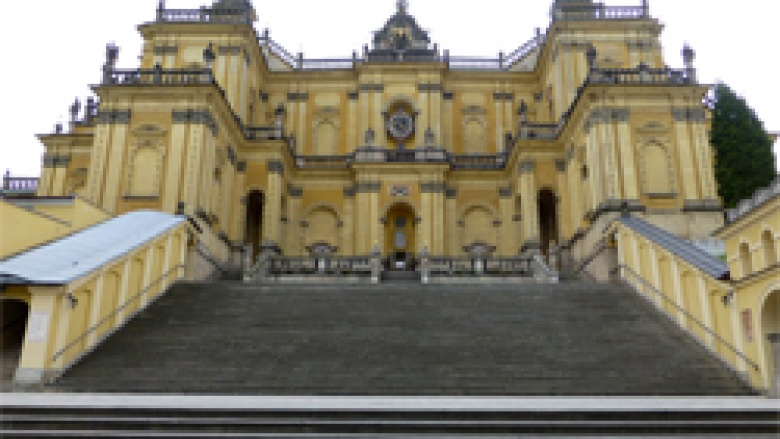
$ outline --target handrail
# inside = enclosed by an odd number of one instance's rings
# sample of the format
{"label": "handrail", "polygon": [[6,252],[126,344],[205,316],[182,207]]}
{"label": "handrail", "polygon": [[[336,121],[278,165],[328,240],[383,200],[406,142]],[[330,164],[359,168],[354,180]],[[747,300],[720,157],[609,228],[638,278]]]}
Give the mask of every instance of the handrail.
{"label": "handrail", "polygon": [[697,326],[716,339],[749,365],[756,371],[760,370],[759,365],[754,362],[715,332],[709,328],[703,323],[654,286],[631,268],[624,264],[620,264],[613,270],[614,274],[621,270],[625,270],[630,274],[638,281],[651,290],[657,295],[670,304],[678,311],[684,314],[689,320],[694,322]]}
{"label": "handrail", "polygon": [[592,252],[587,257],[583,259],[579,266],[573,270],[574,275],[578,275],[584,272],[585,268],[591,264],[598,256],[609,248],[607,244],[606,238],[602,238],[597,244],[596,249]]}
{"label": "handrail", "polygon": [[55,362],[67,352],[89,336],[111,319],[124,310],[133,302],[145,295],[154,287],[161,283],[165,279],[178,270],[186,268],[186,264],[179,264],[152,282],[145,288],[122,304],[109,314],[64,347],[53,355],[52,362]]}
{"label": "handrail", "polygon": [[559,275],[546,264],[544,260],[540,254],[533,255],[531,260],[533,265],[537,267],[543,276],[545,276],[547,279],[556,283],[559,281]]}

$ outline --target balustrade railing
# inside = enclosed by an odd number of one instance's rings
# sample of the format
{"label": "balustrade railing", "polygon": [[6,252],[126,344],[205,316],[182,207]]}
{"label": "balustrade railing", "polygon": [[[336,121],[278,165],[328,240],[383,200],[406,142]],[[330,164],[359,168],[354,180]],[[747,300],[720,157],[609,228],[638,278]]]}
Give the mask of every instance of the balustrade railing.
{"label": "balustrade railing", "polygon": [[601,3],[591,5],[571,5],[557,6],[553,15],[553,21],[580,21],[603,20],[638,19],[649,18],[649,12],[647,8],[643,6],[607,6]]}
{"label": "balustrade railing", "polygon": [[12,192],[33,193],[37,191],[40,178],[24,177],[6,177],[3,177],[2,192]]}
{"label": "balustrade railing", "polygon": [[298,63],[298,58],[297,58],[270,37],[267,31],[259,38],[259,42],[262,47],[266,47],[270,51],[276,56],[291,67],[295,67]]}
{"label": "balustrade railing", "polygon": [[482,276],[489,277],[493,276],[504,277],[532,277],[531,259],[518,257],[507,258],[493,257],[482,258],[465,256],[455,257],[432,256],[428,258],[428,269],[431,277],[442,276]]}
{"label": "balustrade railing", "polygon": [[333,59],[303,59],[299,66],[296,67],[305,70],[328,70],[347,69],[351,69],[358,63],[358,59],[341,59],[335,58]]}
{"label": "balustrade railing", "polygon": [[107,71],[103,81],[104,85],[208,85],[216,83],[211,70],[209,69],[201,69],[173,70],[167,69],[156,68],[152,69],[146,69],[124,70],[119,69]]}
{"label": "balustrade railing", "polygon": [[275,277],[286,276],[370,276],[372,272],[371,256],[359,257],[325,256],[317,257],[308,256],[296,257],[274,256],[269,259],[268,266],[268,274]]}
{"label": "balustrade railing", "polygon": [[242,9],[210,8],[203,8],[199,9],[162,9],[158,10],[157,21],[164,23],[210,23],[241,24],[252,25],[253,22],[251,12]]}
{"label": "balustrade railing", "polygon": [[500,153],[493,155],[454,155],[450,156],[450,162],[453,169],[460,170],[498,170],[504,168],[508,159],[508,153]]}
{"label": "balustrade railing", "polygon": [[546,35],[539,33],[539,34],[506,56],[504,60],[505,67],[510,67],[521,61],[545,43],[546,39]]}
{"label": "balustrade railing", "polygon": [[652,69],[641,64],[639,67],[631,69],[594,69],[590,74],[588,79],[590,84],[613,84],[618,85],[622,84],[631,85],[692,85],[695,81],[693,75],[684,69],[674,69],[668,68],[656,69]]}
{"label": "balustrade railing", "polygon": [[347,169],[352,160],[352,156],[296,156],[295,159],[296,166],[300,169]]}
{"label": "balustrade railing", "polygon": [[551,124],[529,123],[523,123],[521,126],[520,138],[524,139],[541,140],[553,140],[557,138],[559,133],[560,124]]}
{"label": "balustrade railing", "polygon": [[244,130],[244,134],[247,140],[254,141],[281,140],[285,140],[284,132],[282,128],[272,127],[246,127]]}

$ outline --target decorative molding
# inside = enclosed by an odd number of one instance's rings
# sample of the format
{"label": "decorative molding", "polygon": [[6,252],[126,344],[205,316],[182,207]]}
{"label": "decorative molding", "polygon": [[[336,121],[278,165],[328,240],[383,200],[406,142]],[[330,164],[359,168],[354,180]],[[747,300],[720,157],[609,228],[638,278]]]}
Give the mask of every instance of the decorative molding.
{"label": "decorative molding", "polygon": [[676,122],[705,122],[707,118],[706,111],[702,108],[673,108],[672,113],[673,117]]}
{"label": "decorative molding", "polygon": [[131,117],[132,111],[129,109],[125,110],[100,110],[96,117],[97,124],[129,124]]}
{"label": "decorative molding", "polygon": [[454,98],[454,93],[452,92],[443,92],[442,96],[444,100],[453,100]]}
{"label": "decorative molding", "polygon": [[243,52],[243,48],[240,46],[219,46],[218,49],[218,53],[221,55],[241,55]]}
{"label": "decorative molding", "polygon": [[566,172],[567,166],[567,160],[555,160],[555,163],[556,171],[560,173]]}
{"label": "decorative molding", "polygon": [[168,45],[164,46],[155,46],[153,50],[154,55],[174,55],[178,54],[179,48],[178,50],[178,46],[174,45]]}
{"label": "decorative molding", "polygon": [[351,91],[347,93],[347,98],[350,100],[359,100],[359,91]]}
{"label": "decorative molding", "polygon": [[292,92],[287,94],[287,100],[290,102],[304,102],[308,101],[309,95],[307,92]]}
{"label": "decorative molding", "polygon": [[453,199],[457,198],[459,190],[455,188],[447,188],[445,193],[447,198],[449,199]]}
{"label": "decorative molding", "polygon": [[356,194],[356,189],[353,187],[347,187],[349,188],[344,188],[343,193],[345,198],[354,198]]}
{"label": "decorative molding", "polygon": [[284,166],[283,162],[274,160],[271,160],[267,162],[267,164],[268,172],[274,174],[284,175]]}
{"label": "decorative molding", "polygon": [[641,134],[655,134],[666,133],[669,131],[669,127],[659,122],[655,121],[650,121],[637,129],[637,132]]}
{"label": "decorative molding", "polygon": [[494,100],[497,101],[510,101],[510,102],[514,101],[514,97],[515,97],[514,93],[502,92],[495,92],[493,95]]}
{"label": "decorative molding", "polygon": [[519,173],[521,174],[525,174],[532,173],[535,171],[536,167],[536,161],[534,160],[523,160],[519,165]]}
{"label": "decorative molding", "polygon": [[232,145],[228,145],[227,148],[227,155],[228,159],[231,164],[231,165],[235,166],[237,161],[237,155]]}
{"label": "decorative molding", "polygon": [[62,167],[67,168],[70,164],[71,160],[71,156],[49,155],[44,155],[43,164],[44,168],[60,168]]}
{"label": "decorative molding", "polygon": [[463,115],[466,116],[483,116],[487,115],[487,111],[484,107],[477,106],[471,105],[473,106],[469,106],[465,107],[461,110]]}
{"label": "decorative molding", "polygon": [[359,86],[359,90],[363,92],[384,92],[385,88],[384,84],[372,84],[368,83],[370,84],[360,84]]}
{"label": "decorative molding", "polygon": [[502,198],[512,198],[514,193],[514,192],[511,186],[507,186],[509,187],[505,187],[499,188],[499,197]]}
{"label": "decorative molding", "polygon": [[655,41],[651,40],[633,40],[628,42],[627,40],[626,45],[629,50],[648,51],[656,47]]}
{"label": "decorative molding", "polygon": [[205,124],[210,130],[215,137],[218,133],[218,125],[209,110],[201,110],[187,109],[185,110],[173,110],[172,113],[173,124]]}
{"label": "decorative molding", "polygon": [[586,132],[596,125],[606,123],[616,123],[628,122],[630,117],[630,109],[626,108],[604,108],[602,109],[597,109],[592,111],[588,117],[584,127]]}
{"label": "decorative molding", "polygon": [[331,106],[321,106],[323,107],[318,107],[314,109],[313,114],[315,117],[322,118],[328,118],[335,117],[339,116],[341,111],[339,107]]}
{"label": "decorative molding", "polygon": [[408,185],[392,185],[389,189],[389,196],[398,198],[399,197],[407,197],[411,196],[411,187]]}
{"label": "decorative molding", "polygon": [[354,190],[356,194],[365,193],[380,193],[382,184],[379,182],[358,182],[355,186]]}
{"label": "decorative molding", "polygon": [[146,137],[163,137],[167,135],[167,131],[160,127],[156,125],[148,124],[144,124],[132,130],[132,132],[135,136]]}
{"label": "decorative molding", "polygon": [[428,182],[426,183],[420,183],[420,189],[421,193],[428,194],[432,193],[445,194],[447,193],[447,188],[446,183],[442,182]]}
{"label": "decorative molding", "polygon": [[288,196],[289,196],[293,198],[299,198],[303,196],[304,190],[303,188],[294,186],[292,184],[288,185],[288,192],[287,190]]}
{"label": "decorative molding", "polygon": [[422,84],[418,84],[418,92],[442,92],[443,90],[443,86],[442,84],[430,83],[426,83]]}
{"label": "decorative molding", "polygon": [[238,161],[236,165],[236,171],[239,173],[246,173],[247,169],[247,162],[245,161]]}

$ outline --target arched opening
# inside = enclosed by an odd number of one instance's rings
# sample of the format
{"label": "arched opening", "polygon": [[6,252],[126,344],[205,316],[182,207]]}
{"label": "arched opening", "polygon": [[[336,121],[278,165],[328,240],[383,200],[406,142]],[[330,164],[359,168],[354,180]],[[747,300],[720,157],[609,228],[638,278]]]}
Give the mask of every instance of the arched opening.
{"label": "arched opening", "polygon": [[749,244],[747,243],[742,243],[739,248],[739,255],[741,264],[742,272],[742,278],[749,276],[753,271],[752,257]]}
{"label": "arched opening", "polygon": [[257,256],[259,255],[262,241],[262,225],[263,219],[265,198],[263,192],[256,190],[252,190],[247,197],[246,220],[246,232],[245,243],[252,246],[252,261],[256,260]]}
{"label": "arched opening", "polygon": [[494,225],[495,217],[488,207],[481,205],[477,205],[468,208],[463,215],[463,239],[464,253],[466,247],[480,246],[487,247],[496,247],[496,233]]}
{"label": "arched opening", "polygon": [[416,245],[416,217],[413,208],[407,204],[397,204],[390,209],[386,215],[385,232],[385,250],[388,260],[388,269],[398,271],[406,271],[414,269],[414,261]]}
{"label": "arched opening", "polygon": [[772,291],[764,303],[761,313],[761,321],[762,341],[764,345],[764,365],[767,375],[767,385],[771,395],[775,397],[780,396],[780,353],[780,297],[779,290]]}
{"label": "arched opening", "polygon": [[777,256],[774,237],[771,231],[768,230],[763,232],[762,237],[762,245],[764,253],[765,268],[771,267],[777,263]]}
{"label": "arched opening", "polygon": [[324,247],[337,248],[339,245],[339,220],[338,213],[333,209],[327,206],[321,206],[314,209],[308,214],[306,219],[307,227],[305,230],[305,245],[307,248],[312,247]]}
{"label": "arched opening", "polygon": [[2,299],[0,303],[2,303],[2,345],[0,349],[2,353],[2,375],[0,382],[7,383],[13,380],[14,374],[18,366],[21,355],[25,333],[29,316],[29,308],[28,304],[20,300],[8,299]]}
{"label": "arched opening", "polygon": [[542,251],[545,256],[549,256],[551,245],[557,245],[558,240],[557,207],[557,198],[553,191],[549,189],[543,189],[539,192],[538,201],[538,210],[539,218],[540,236]]}

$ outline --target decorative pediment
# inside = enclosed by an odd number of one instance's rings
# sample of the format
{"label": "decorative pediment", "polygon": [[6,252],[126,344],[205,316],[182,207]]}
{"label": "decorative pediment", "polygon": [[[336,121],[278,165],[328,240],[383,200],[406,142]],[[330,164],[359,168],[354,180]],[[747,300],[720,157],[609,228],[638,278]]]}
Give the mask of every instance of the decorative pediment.
{"label": "decorative pediment", "polygon": [[136,137],[161,137],[167,135],[167,131],[159,126],[150,124],[145,124],[140,126],[139,126],[132,131]]}
{"label": "decorative pediment", "polygon": [[314,112],[314,116],[320,118],[324,118],[335,117],[340,115],[340,108],[333,106],[323,106],[315,108]]}
{"label": "decorative pediment", "polygon": [[473,106],[468,106],[463,108],[462,110],[462,114],[465,115],[487,115],[487,110],[484,108],[479,106],[471,105]]}
{"label": "decorative pediment", "polygon": [[651,121],[637,129],[638,133],[646,134],[661,133],[667,133],[669,129],[668,126],[656,121]]}

